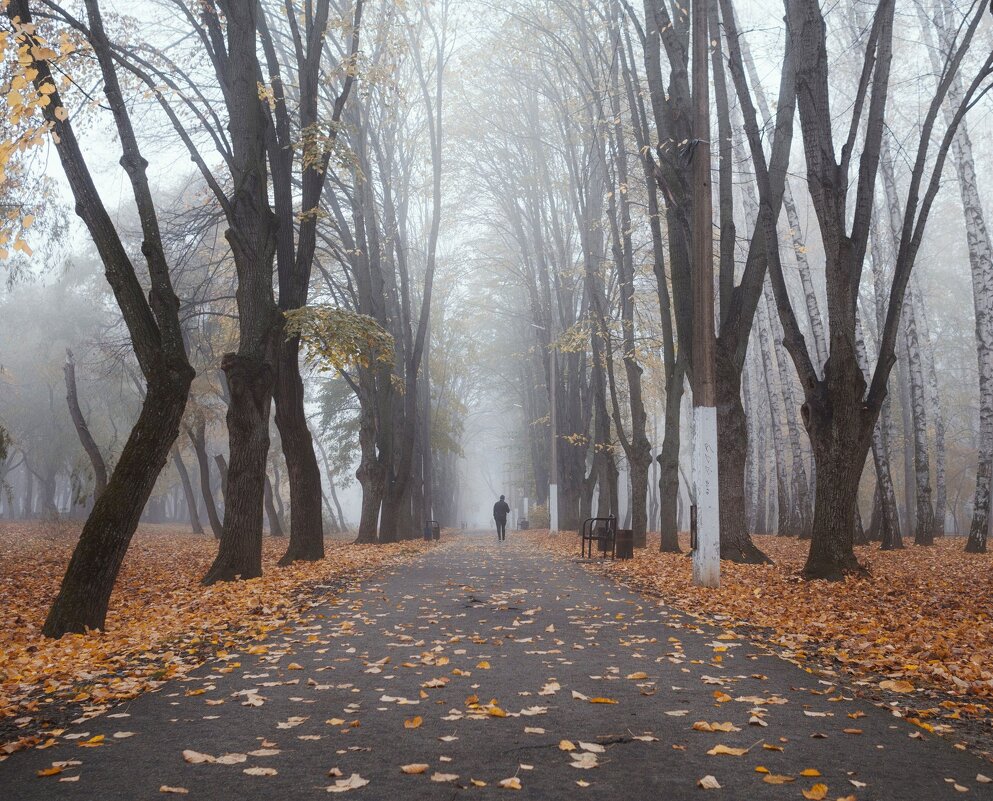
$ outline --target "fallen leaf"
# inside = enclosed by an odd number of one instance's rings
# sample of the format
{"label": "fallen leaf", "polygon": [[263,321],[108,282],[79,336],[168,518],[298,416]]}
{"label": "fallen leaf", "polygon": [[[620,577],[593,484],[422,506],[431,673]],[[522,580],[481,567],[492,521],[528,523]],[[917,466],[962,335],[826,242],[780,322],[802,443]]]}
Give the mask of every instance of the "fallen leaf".
{"label": "fallen leaf", "polygon": [[324,788],[328,793],[339,793],[362,787],[369,784],[369,780],[363,778],[357,773],[353,773],[346,779],[340,779],[336,780],[335,784]]}
{"label": "fallen leaf", "polygon": [[698,786],[703,789],[721,789],[721,786],[713,775],[706,775],[697,782]]}
{"label": "fallen leaf", "polygon": [[510,789],[519,790],[523,788],[520,781],[517,777],[512,777],[503,779],[498,782],[498,786],[505,789]]}
{"label": "fallen leaf", "polygon": [[596,754],[584,751],[582,752],[574,752],[570,754],[572,767],[582,769],[591,769],[599,766]]}
{"label": "fallen leaf", "polygon": [[708,755],[721,755],[742,756],[749,752],[748,748],[729,747],[719,743],[707,752]]}
{"label": "fallen leaf", "polygon": [[251,767],[243,769],[243,773],[254,776],[272,776],[277,775],[277,770],[269,767]]}
{"label": "fallen leaf", "polygon": [[401,766],[401,771],[406,774],[411,775],[416,775],[425,773],[429,769],[429,765],[425,763],[413,763]]}
{"label": "fallen leaf", "polygon": [[421,726],[423,722],[423,718],[420,716],[415,716],[409,719],[405,719],[404,723],[404,727],[408,729],[415,729]]}
{"label": "fallen leaf", "polygon": [[828,785],[821,783],[816,783],[808,790],[802,790],[802,795],[809,801],[822,801],[826,798],[828,791]]}

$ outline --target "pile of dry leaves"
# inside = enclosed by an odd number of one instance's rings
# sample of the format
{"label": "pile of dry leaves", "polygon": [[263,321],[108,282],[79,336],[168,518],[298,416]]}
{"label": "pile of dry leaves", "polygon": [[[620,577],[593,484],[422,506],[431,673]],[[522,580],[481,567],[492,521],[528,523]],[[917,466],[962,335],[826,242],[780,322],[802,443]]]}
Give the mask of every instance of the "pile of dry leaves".
{"label": "pile of dry leaves", "polygon": [[[593,567],[679,608],[727,626],[757,626],[759,636],[797,661],[839,668],[859,678],[882,682],[882,689],[908,694],[919,688],[933,689],[979,708],[993,700],[993,555],[964,554],[962,539],[946,538],[933,547],[884,552],[872,546],[857,549],[858,559],[870,569],[872,578],[830,582],[806,582],[797,577],[806,557],[808,543],[794,539],[768,536],[755,538],[756,543],[774,562],[773,566],[741,565],[722,561],[721,588],[715,591],[691,586],[691,561],[688,556],[659,553],[657,536],[630,561],[596,562]],[[574,534],[541,535],[535,540],[538,545],[575,558],[579,556],[579,540]],[[688,551],[688,541],[684,537],[680,545]]]}
{"label": "pile of dry leaves", "polygon": [[199,583],[217,551],[213,538],[158,526],[144,526],[134,538],[115,588],[105,631],[82,636],[68,635],[54,642],[39,633],[78,536],[78,527],[37,523],[0,525],[0,594],[5,606],[4,624],[0,629],[0,754],[40,742],[39,729],[73,716],[95,714],[116,700],[132,697],[200,664],[205,656],[247,640],[259,638],[310,611],[333,586],[359,578],[384,565],[400,562],[431,546],[418,541],[382,546],[359,546],[342,543],[329,549],[326,560],[278,568],[274,565],[286,547],[286,540],[265,538],[262,579],[203,587]]}

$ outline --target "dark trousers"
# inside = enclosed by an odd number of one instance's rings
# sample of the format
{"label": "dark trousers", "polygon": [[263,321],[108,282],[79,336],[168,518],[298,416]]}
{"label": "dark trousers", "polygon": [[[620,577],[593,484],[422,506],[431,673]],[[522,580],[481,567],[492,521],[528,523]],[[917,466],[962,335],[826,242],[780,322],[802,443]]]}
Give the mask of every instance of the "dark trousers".
{"label": "dark trousers", "polygon": [[506,519],[495,519],[498,535],[498,540],[502,541],[506,539]]}

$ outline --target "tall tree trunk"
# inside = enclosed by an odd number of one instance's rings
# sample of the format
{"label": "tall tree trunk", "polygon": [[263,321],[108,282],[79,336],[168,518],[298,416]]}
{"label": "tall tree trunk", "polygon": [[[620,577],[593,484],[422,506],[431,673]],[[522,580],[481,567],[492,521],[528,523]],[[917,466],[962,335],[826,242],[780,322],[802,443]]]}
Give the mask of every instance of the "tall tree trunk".
{"label": "tall tree trunk", "polygon": [[756,564],[769,563],[769,559],[752,541],[747,529],[746,510],[747,506],[744,494],[744,478],[748,447],[747,422],[741,400],[741,372],[719,338],[716,349],[717,405],[718,440],[721,459],[718,477],[720,501],[720,558],[743,563]]}
{"label": "tall tree trunk", "polygon": [[931,486],[927,431],[927,417],[921,352],[917,328],[915,311],[912,297],[908,296],[904,309],[904,328],[909,364],[912,414],[914,434],[914,453],[916,512],[915,545],[934,545],[934,511],[931,498]]}
{"label": "tall tree trunk", "polygon": [[104,491],[97,500],[84,526],[58,595],[47,616],[43,629],[45,636],[58,637],[67,632],[85,633],[86,629],[103,629],[110,597],[118,573],[144,507],[177,437],[193,372],[187,363],[161,364],[161,373],[151,374],[139,417],[127,440]]}
{"label": "tall tree trunk", "polygon": [[759,305],[757,323],[763,367],[764,384],[771,414],[774,452],[775,452],[778,495],[778,510],[777,533],[781,536],[799,536],[798,528],[800,516],[797,512],[796,499],[791,497],[787,490],[788,486],[786,456],[788,450],[781,393],[778,391],[781,379],[769,331],[770,325],[765,305]]}
{"label": "tall tree trunk", "polygon": [[854,523],[857,507],[858,488],[871,440],[874,421],[863,405],[866,382],[857,363],[854,351],[841,358],[840,347],[836,338],[825,371],[823,389],[813,398],[808,397],[804,407],[806,424],[814,452],[817,470],[814,518],[811,546],[803,572],[806,578],[840,579],[844,574],[864,572],[854,554]]}
{"label": "tall tree trunk", "polygon": [[324,537],[321,507],[321,478],[312,438],[304,410],[304,389],[299,370],[299,338],[282,340],[278,347],[278,369],[274,388],[275,418],[285,456],[290,492],[290,507],[292,511],[288,547],[278,564],[284,566],[298,560],[315,561],[324,558]]}
{"label": "tall tree trunk", "polygon": [[928,403],[935,434],[935,483],[934,536],[939,537],[944,535],[947,509],[946,453],[945,440],[945,414],[942,406],[938,380],[934,345],[931,339],[924,299],[916,275],[912,283],[912,299],[918,311],[916,319],[928,393]]}
{"label": "tall tree trunk", "polygon": [[[886,421],[888,403],[884,401],[882,412],[873,429],[871,449],[877,481],[873,513],[868,539],[881,541],[881,549],[888,550],[902,547],[897,501],[890,468]],[[867,382],[870,375],[868,357],[860,317],[856,317],[856,349],[860,367]],[[878,501],[878,519],[876,505]]]}
{"label": "tall tree trunk", "polygon": [[214,538],[219,540],[222,532],[222,524],[217,509],[211,484],[209,460],[206,447],[205,421],[201,415],[192,426],[187,427],[187,435],[193,445],[198,464],[198,470],[201,493],[208,519]]}
{"label": "tall tree trunk", "polygon": [[273,500],[273,489],[271,481],[267,473],[265,477],[264,498],[264,502],[266,513],[269,523],[269,527],[270,535],[274,537],[283,537],[284,533],[280,518]]}
{"label": "tall tree trunk", "polygon": [[40,483],[41,495],[41,512],[44,517],[57,517],[59,512],[56,500],[56,472],[54,468],[50,466],[46,466],[43,472],[38,475]]}
{"label": "tall tree trunk", "polygon": [[756,516],[753,530],[757,534],[767,534],[769,530],[767,513],[768,507],[767,492],[768,452],[766,438],[768,425],[764,415],[761,420],[757,421],[756,468],[757,475],[756,482]]}
{"label": "tall tree trunk", "polygon": [[220,0],[226,21],[228,53],[225,63],[230,136],[232,155],[230,160],[234,189],[227,216],[228,228],[225,235],[231,247],[238,280],[236,298],[239,314],[239,341],[237,353],[225,353],[221,363],[232,397],[227,413],[230,457],[227,500],[218,555],[202,581],[206,584],[260,576],[265,473],[269,442],[269,425],[275,376],[273,367],[280,319],[275,306],[272,283],[276,241],[276,219],[269,204],[265,141],[266,121],[259,96],[257,79],[260,69],[256,30],[257,5]]}
{"label": "tall tree trunk", "polygon": [[182,488],[186,502],[191,526],[194,533],[199,534],[203,534],[203,529],[199,517],[198,507],[195,495],[188,471],[182,458],[178,448],[174,446],[172,450],[173,461],[181,480]]}
{"label": "tall tree trunk", "polygon": [[107,485],[107,468],[99,449],[89,429],[79,404],[77,390],[75,371],[75,361],[71,350],[67,348],[64,369],[64,375],[67,394],[67,402],[71,418],[82,445],[91,463],[94,474],[94,498],[99,497]]}
{"label": "tall tree trunk", "polygon": [[[971,139],[967,122],[964,118],[960,123],[951,145],[952,158],[956,171],[966,230],[973,291],[979,383],[979,423],[976,485],[973,503],[973,515],[966,547],[966,552],[985,553],[993,517],[990,513],[991,495],[993,488],[993,244],[979,190]],[[922,29],[933,65],[939,75],[954,41],[955,26],[949,24],[948,9],[935,3],[933,18],[922,20]],[[946,121],[950,124],[964,94],[961,78],[955,74],[948,88],[947,102],[943,106]],[[938,32],[937,47],[932,39],[932,28]],[[923,16],[923,7],[917,6]]]}
{"label": "tall tree trunk", "polygon": [[[912,476],[916,503],[915,514],[915,545],[932,545],[934,540],[934,512],[931,497],[931,486],[927,434],[927,418],[923,371],[912,292],[905,297],[902,315],[903,344],[906,389],[904,408],[905,432],[913,443],[913,467],[907,473],[907,487],[908,509]],[[888,141],[884,136],[881,152],[881,175],[886,202],[893,252],[898,251],[903,219]],[[905,429],[908,422],[911,429]]]}

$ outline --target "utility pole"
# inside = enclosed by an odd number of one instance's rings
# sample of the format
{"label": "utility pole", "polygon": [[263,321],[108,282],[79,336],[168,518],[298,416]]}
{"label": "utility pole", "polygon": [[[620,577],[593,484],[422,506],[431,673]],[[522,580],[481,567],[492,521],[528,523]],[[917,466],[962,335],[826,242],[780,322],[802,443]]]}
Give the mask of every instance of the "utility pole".
{"label": "utility pole", "polygon": [[558,531],[558,497],[557,488],[558,466],[557,440],[556,388],[558,375],[557,366],[557,351],[553,345],[551,355],[551,381],[549,390],[550,398],[550,426],[551,432],[550,477],[548,504],[549,508],[550,532],[555,535]]}
{"label": "utility pole", "polygon": [[693,466],[696,504],[693,531],[693,585],[717,588],[720,583],[720,556],[715,359],[714,294],[709,86],[710,47],[708,29],[708,0],[692,0],[692,44],[693,140],[690,144],[692,164],[692,255],[693,339],[692,343],[694,426],[695,437]]}

